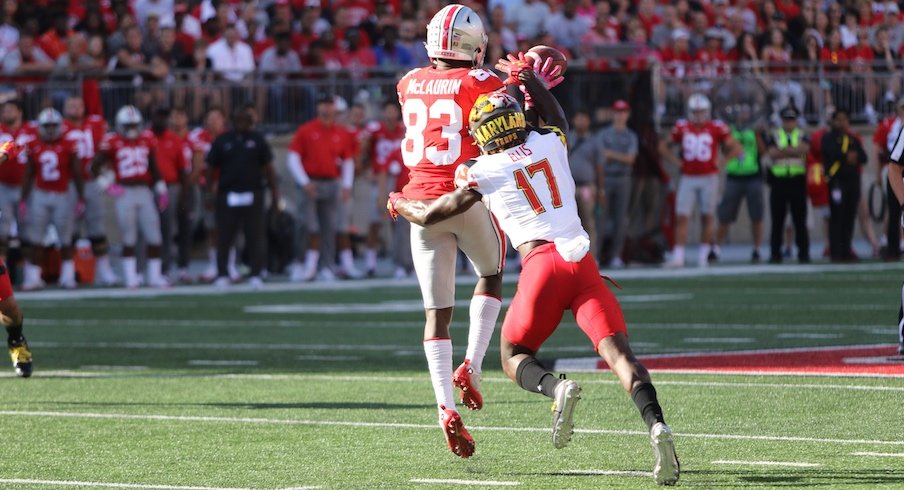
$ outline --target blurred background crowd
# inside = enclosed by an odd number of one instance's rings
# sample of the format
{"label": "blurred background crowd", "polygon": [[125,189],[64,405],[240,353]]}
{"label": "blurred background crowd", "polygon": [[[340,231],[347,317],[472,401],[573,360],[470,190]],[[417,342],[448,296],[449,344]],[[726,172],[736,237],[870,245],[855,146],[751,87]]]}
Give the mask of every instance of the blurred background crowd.
{"label": "blurred background crowd", "polygon": [[[407,276],[404,233],[383,224],[382,198],[405,174],[388,149],[402,137],[395,129],[401,117],[391,106],[400,74],[429,63],[423,44],[427,22],[447,2],[403,0],[34,0],[27,2],[4,0],[0,14],[0,100],[15,101],[0,121],[8,128],[32,119],[46,106],[62,110],[66,99],[81,98],[85,113],[113,123],[114,116],[124,105],[134,105],[148,122],[159,108],[173,109],[167,125],[185,141],[187,159],[194,167],[206,165],[206,147],[187,135],[202,130],[211,138],[227,129],[235,112],[252,112],[256,129],[268,135],[283,192],[273,207],[285,214],[270,221],[303,230],[288,247],[273,229],[267,251],[283,259],[268,262],[271,272],[289,272],[297,281],[331,277],[333,267],[348,278],[375,272],[375,257],[393,258],[393,267],[383,274]],[[863,142],[868,161],[858,163],[864,192],[858,194],[857,215],[871,255],[890,250],[877,224],[883,219],[881,174],[888,131],[874,136],[876,125],[890,130],[896,119],[902,85],[900,67],[904,41],[901,7],[898,2],[789,0],[490,0],[461,2],[481,13],[489,35],[487,67],[502,56],[540,44],[556,47],[571,59],[566,82],[554,91],[575,124],[571,150],[585,189],[583,218],[599,239],[597,252],[602,264],[659,263],[674,240],[674,186],[680,171],[663,159],[659,142],[686,113],[689,96],[704,92],[712,102],[711,117],[725,121],[736,132],[751,131],[764,141],[783,124],[782,112],[793,107],[800,130],[810,133],[829,124],[837,108],[850,118],[850,134]],[[317,275],[302,264],[311,239],[293,204],[301,186],[289,163],[301,124],[318,121],[343,127],[354,144],[355,179],[350,195],[355,202],[335,226],[338,238],[328,242]],[[169,238],[175,242],[189,235],[204,244],[203,197],[177,204],[185,218]],[[611,125],[625,125],[637,140],[628,170],[605,169],[612,155]],[[720,233],[721,243],[763,240],[755,226]],[[811,194],[807,222],[818,240],[821,234],[820,207]],[[765,181],[770,155],[764,142],[757,157],[757,178]],[[199,187],[204,170],[189,168],[190,181],[171,183]],[[174,280],[196,279],[195,275],[167,266]],[[793,254],[794,239],[782,239],[782,256]],[[820,176],[807,173],[809,186],[820,190]],[[874,204],[869,185],[881,184]]]}

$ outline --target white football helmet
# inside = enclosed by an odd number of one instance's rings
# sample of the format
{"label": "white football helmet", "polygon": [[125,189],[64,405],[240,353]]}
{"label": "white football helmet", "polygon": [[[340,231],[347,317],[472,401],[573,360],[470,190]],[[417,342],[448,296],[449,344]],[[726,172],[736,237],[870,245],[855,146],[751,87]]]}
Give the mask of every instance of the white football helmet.
{"label": "white football helmet", "polygon": [[52,108],[46,108],[40,112],[37,118],[38,131],[40,138],[44,141],[54,141],[62,135],[62,129],[63,119],[60,113],[56,110]]}
{"label": "white football helmet", "polygon": [[707,122],[710,118],[711,110],[711,101],[703,94],[697,93],[691,95],[688,100],[687,105],[689,119],[693,122],[699,124]]}
{"label": "white football helmet", "polygon": [[143,118],[139,110],[135,107],[131,105],[127,105],[118,110],[115,117],[115,127],[117,132],[122,136],[128,139],[136,139],[140,133],[143,122]]}
{"label": "white football helmet", "polygon": [[481,18],[475,11],[465,5],[453,4],[442,8],[432,19],[428,25],[425,45],[428,55],[432,59],[440,59],[470,61],[474,67],[482,66],[488,40]]}

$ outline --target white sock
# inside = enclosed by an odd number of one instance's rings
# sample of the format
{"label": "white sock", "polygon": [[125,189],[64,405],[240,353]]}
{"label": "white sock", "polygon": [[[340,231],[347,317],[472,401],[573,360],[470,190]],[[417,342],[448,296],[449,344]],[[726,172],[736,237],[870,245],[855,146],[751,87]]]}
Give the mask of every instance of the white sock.
{"label": "white sock", "polygon": [[96,257],[96,271],[101,275],[105,275],[112,274],[112,268],[110,264],[110,260],[108,255],[104,255],[102,256]]}
{"label": "white sock", "polygon": [[162,260],[159,258],[149,258],[147,262],[148,276],[148,285],[155,285],[161,281],[162,275],[161,268],[162,270]]}
{"label": "white sock", "polygon": [[33,283],[38,283],[41,279],[42,271],[41,267],[27,262],[26,267],[26,277],[28,282]]}
{"label": "white sock", "polygon": [[672,260],[676,262],[683,262],[685,257],[685,247],[682,245],[674,245],[672,252]]}
{"label": "white sock", "polygon": [[368,270],[372,270],[376,268],[377,262],[377,250],[373,248],[365,248],[365,265]]}
{"label": "white sock", "polygon": [[304,267],[305,271],[317,270],[320,254],[318,250],[308,249],[306,252],[305,259]]}
{"label": "white sock", "polygon": [[230,277],[235,277],[239,276],[236,266],[236,248],[230,248],[228,259],[228,266],[227,270]]}
{"label": "white sock", "polygon": [[354,264],[353,255],[351,249],[344,249],[339,252],[339,257],[342,268],[347,270],[354,269]]}
{"label": "white sock", "polygon": [[496,323],[501,307],[501,301],[494,297],[486,295],[473,295],[469,308],[470,322],[467,351],[465,357],[479,373],[482,369],[482,364],[495,328]]}
{"label": "white sock", "polygon": [[75,282],[75,268],[73,260],[63,260],[61,266],[61,270],[59,282],[62,284]]}
{"label": "white sock", "polygon": [[133,286],[138,283],[137,270],[137,259],[134,257],[122,257],[121,261],[124,275],[125,284],[128,286]]}
{"label": "white sock", "polygon": [[453,394],[452,375],[453,354],[451,339],[432,339],[425,340],[423,344],[433,387],[438,406],[443,406],[447,409],[457,411],[455,401]]}

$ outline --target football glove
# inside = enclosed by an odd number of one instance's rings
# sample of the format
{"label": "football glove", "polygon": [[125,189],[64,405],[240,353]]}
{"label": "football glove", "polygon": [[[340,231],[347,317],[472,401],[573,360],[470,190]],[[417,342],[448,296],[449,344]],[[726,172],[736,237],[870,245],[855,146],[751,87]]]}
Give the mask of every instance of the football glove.
{"label": "football glove", "polygon": [[392,218],[394,222],[398,220],[399,214],[395,209],[395,204],[399,199],[403,197],[402,192],[391,192],[387,201],[386,206],[391,218]]}
{"label": "football glove", "polygon": [[156,196],[156,202],[159,210],[163,211],[168,207],[169,203],[169,196],[166,184],[162,181],[157,181],[155,185],[154,189]]}

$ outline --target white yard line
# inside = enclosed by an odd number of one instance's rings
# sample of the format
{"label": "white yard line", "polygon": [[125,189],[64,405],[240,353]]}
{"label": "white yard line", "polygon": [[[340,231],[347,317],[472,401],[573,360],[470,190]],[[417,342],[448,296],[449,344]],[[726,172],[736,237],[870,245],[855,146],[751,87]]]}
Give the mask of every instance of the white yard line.
{"label": "white yard line", "polygon": [[238,366],[257,366],[259,361],[251,360],[189,360],[187,365],[196,366],[215,366],[219,367]]}
{"label": "white yard line", "polygon": [[[842,272],[848,273],[855,272],[867,273],[875,271],[904,270],[904,265],[895,263],[866,263],[862,264],[819,264],[797,265],[787,264],[777,267],[754,265],[723,266],[704,268],[667,269],[657,268],[633,268],[616,271],[602,271],[617,281],[625,279],[668,279],[746,275],[785,275],[792,276],[804,273]],[[195,296],[224,296],[232,294],[246,295],[253,290],[247,285],[236,285],[224,291],[210,285],[178,286],[167,289],[144,289],[134,290],[110,288],[93,288],[73,290],[57,290],[17,292],[17,299],[25,300],[75,301],[89,299],[153,298],[162,297]],[[265,284],[259,293],[306,291],[339,291],[381,289],[400,287],[417,287],[417,279],[373,279],[331,282],[295,283],[282,282]],[[458,276],[456,283],[462,285],[474,285],[475,279],[471,274]],[[517,283],[518,275],[509,271],[503,278],[503,283],[512,284]]]}
{"label": "white yard line", "polygon": [[[0,415],[9,416],[57,418],[76,418],[110,420],[130,420],[229,423],[283,425],[373,428],[436,430],[436,424],[424,424],[381,422],[362,422],[292,419],[276,419],[245,417],[190,416],[77,412],[0,410]],[[760,435],[687,433],[677,433],[677,437],[688,438],[733,440],[754,440],[788,442],[826,443],[904,446],[904,441],[830,438]],[[520,427],[472,426],[469,430],[482,431],[516,432],[549,433],[549,428]],[[599,429],[576,429],[575,432],[589,434],[637,436],[650,437],[646,431]]]}
{"label": "white yard line", "polygon": [[904,457],[904,453],[890,453],[868,452],[853,452],[848,455],[855,456],[878,457],[885,457],[900,458]]}
{"label": "white yard line", "polygon": [[[429,382],[429,376],[380,376],[360,375],[292,374],[226,373],[228,374],[163,374],[158,376],[170,378],[255,380],[268,381],[314,381],[380,383],[394,383]],[[764,389],[812,389],[854,391],[899,392],[904,392],[904,386],[858,385],[825,384],[811,383],[761,383],[741,382],[657,380],[655,384],[665,386],[685,386]],[[110,373],[66,370],[37,371],[35,377],[75,377],[79,378],[110,377]],[[619,382],[613,379],[579,379],[581,384],[592,384],[615,385]],[[482,383],[511,383],[510,379],[499,377],[484,377]],[[707,376],[747,376],[728,373],[723,374],[707,372]],[[0,373],[0,377],[14,377],[13,372]],[[851,378],[850,374],[836,377]],[[158,377],[155,373],[147,377]]]}
{"label": "white yard line", "polygon": [[795,462],[764,461],[745,461],[723,460],[712,461],[712,464],[726,465],[755,466],[769,466],[792,467],[818,467],[822,465],[815,463]]}
{"label": "white yard line", "polygon": [[[183,486],[156,484],[142,484],[120,483],[80,481],[56,480],[34,479],[18,479],[2,478],[0,483],[7,484],[32,485],[75,487],[104,488],[136,489],[147,490],[254,490],[250,488],[220,487],[196,486]],[[304,487],[307,488],[320,488],[318,487]]]}
{"label": "white yard line", "polygon": [[517,486],[522,484],[516,481],[499,481],[477,480],[449,479],[411,479],[410,482],[413,483],[439,485],[461,485],[484,486]]}
{"label": "white yard line", "polygon": [[748,337],[687,337],[682,340],[686,343],[711,344],[739,344],[754,343],[756,339]]}
{"label": "white yard line", "polygon": [[558,471],[553,473],[557,475],[582,475],[619,476],[628,476],[649,477],[653,476],[652,472],[625,470],[565,470],[563,471]]}

